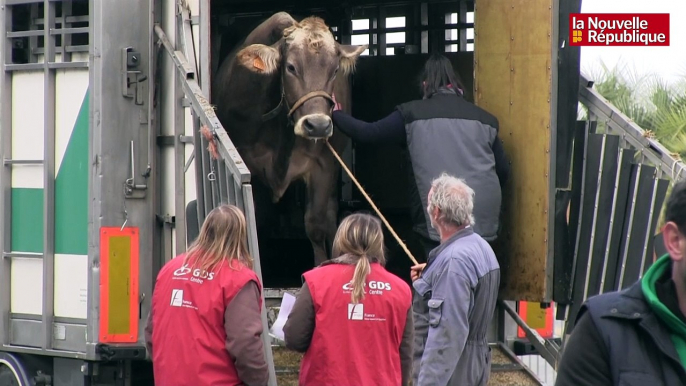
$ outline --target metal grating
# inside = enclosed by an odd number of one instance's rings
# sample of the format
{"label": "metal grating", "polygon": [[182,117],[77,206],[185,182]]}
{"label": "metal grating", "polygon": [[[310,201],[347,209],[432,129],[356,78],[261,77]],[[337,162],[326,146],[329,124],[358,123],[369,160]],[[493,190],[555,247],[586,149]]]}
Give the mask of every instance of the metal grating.
{"label": "metal grating", "polygon": [[625,289],[640,279],[654,261],[654,236],[670,182],[683,176],[686,169],[681,161],[673,158],[660,144],[644,136],[643,130],[602,98],[582,75],[579,100],[588,108],[590,119],[586,124],[577,128],[574,144],[571,203],[569,221],[570,236],[574,250],[571,277],[568,283],[566,333],[570,333],[574,326],[576,315],[585,300],[598,294]]}
{"label": "metal grating", "polygon": [[[197,230],[201,227],[204,220],[211,210],[222,204],[232,204],[243,210],[248,226],[248,247],[254,262],[254,270],[262,282],[262,276],[258,243],[252,185],[250,183],[250,173],[214,112],[199,82],[201,70],[190,64],[186,58],[195,58],[195,47],[192,41],[186,41],[191,35],[191,18],[190,11],[186,9],[177,9],[177,25],[179,33],[176,47],[170,42],[162,28],[158,24],[154,28],[154,33],[175,65],[176,74],[181,82],[181,87],[192,109],[194,140],[194,155],[196,168],[197,210]],[[261,318],[264,330],[262,338],[270,375],[269,385],[275,385],[276,381],[271,343],[271,339],[268,334],[268,322],[266,310],[263,306]],[[217,146],[218,158],[214,158],[208,150],[209,141],[201,133],[201,126],[207,129],[211,136],[210,140]],[[208,3],[203,3],[206,12]]]}
{"label": "metal grating", "polygon": [[[8,1],[6,13],[9,25],[6,25],[5,43],[9,49],[5,57],[6,70],[42,70],[46,61],[49,68],[65,68],[88,67],[88,60],[74,60],[73,53],[88,53],[90,41],[89,28],[89,2],[75,1],[64,1],[60,2],[48,1]],[[46,52],[46,41],[49,47]]]}

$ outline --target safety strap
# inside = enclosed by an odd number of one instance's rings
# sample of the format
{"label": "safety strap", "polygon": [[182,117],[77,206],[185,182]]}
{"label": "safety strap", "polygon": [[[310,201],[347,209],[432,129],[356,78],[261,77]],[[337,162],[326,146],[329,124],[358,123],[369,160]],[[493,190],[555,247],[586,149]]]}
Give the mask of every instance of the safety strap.
{"label": "safety strap", "polygon": [[[296,102],[289,110],[287,117],[290,118],[295,111],[300,107],[307,101],[313,98],[318,97],[322,97],[326,99],[332,103],[332,105],[335,104],[332,97],[327,93],[323,91],[314,91],[308,93],[296,101]],[[281,111],[284,106],[285,99],[285,95],[282,88],[281,98],[278,105],[274,109],[262,115],[262,121],[265,122],[274,118],[276,118]]]}
{"label": "safety strap", "polygon": [[263,123],[264,122],[268,121],[274,118],[276,118],[283,108],[284,98],[283,92],[282,95],[278,105],[274,109],[267,113],[263,114],[262,119]]}
{"label": "safety strap", "polygon": [[299,99],[291,108],[288,113],[288,118],[300,107],[308,100],[317,97],[322,97],[328,100],[333,104],[334,104],[332,97],[327,93],[323,91],[314,91],[308,93]]}

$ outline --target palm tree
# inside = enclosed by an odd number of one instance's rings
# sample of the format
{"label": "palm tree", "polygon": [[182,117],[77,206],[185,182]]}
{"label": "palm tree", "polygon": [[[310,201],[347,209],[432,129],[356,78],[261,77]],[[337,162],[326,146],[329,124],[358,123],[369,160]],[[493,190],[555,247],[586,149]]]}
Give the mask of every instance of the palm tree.
{"label": "palm tree", "polygon": [[[656,74],[640,74],[624,65],[619,64],[610,70],[603,62],[600,62],[601,71],[591,69],[589,76],[595,81],[594,88],[605,98],[671,152],[673,157],[680,159],[686,159],[686,71],[677,82],[669,83]],[[580,106],[580,119],[587,119],[589,113],[585,107]],[[598,132],[603,132],[605,128],[604,122],[598,122]],[[662,225],[664,212],[658,222]]]}
{"label": "palm tree", "polygon": [[[634,70],[620,63],[615,68],[608,68],[604,63],[600,62],[601,70],[591,69],[589,76],[595,81],[594,87],[601,95],[625,114],[675,155],[681,158],[686,158],[686,73],[678,82],[669,83],[656,74],[639,74]],[[584,120],[587,115],[586,109],[582,107],[582,115]],[[603,125],[599,122],[601,131]]]}

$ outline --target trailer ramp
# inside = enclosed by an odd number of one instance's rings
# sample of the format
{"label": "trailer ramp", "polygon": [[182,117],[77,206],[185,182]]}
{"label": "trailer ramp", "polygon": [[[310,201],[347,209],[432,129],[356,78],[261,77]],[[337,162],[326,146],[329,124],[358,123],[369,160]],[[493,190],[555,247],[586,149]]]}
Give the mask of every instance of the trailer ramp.
{"label": "trailer ramp", "polygon": [[[556,338],[564,340],[573,330],[579,309],[588,298],[604,293],[624,289],[639,280],[661,253],[660,219],[670,186],[676,181],[686,179],[686,166],[682,160],[654,139],[651,133],[640,127],[593,89],[593,82],[581,73],[578,92],[579,102],[586,112],[585,119],[577,121],[570,136],[570,151],[568,158],[559,157],[557,163],[569,163],[570,176],[568,186],[557,190],[555,218],[557,232],[563,236],[556,239],[554,290],[553,300],[557,309]],[[530,371],[534,372],[544,385],[554,385],[556,368],[563,351],[554,339],[543,339],[523,321],[509,305],[501,303],[500,308],[505,310],[526,333],[530,350],[519,357]]]}
{"label": "trailer ramp", "polygon": [[[490,343],[492,358],[491,373],[488,385],[493,386],[540,386],[545,385],[540,376],[529,367],[503,342]],[[279,386],[297,386],[300,367],[303,354],[289,350],[284,346],[284,342],[272,335],[272,348],[276,375]],[[268,309],[268,321],[270,329],[278,317],[281,300],[286,291],[295,297],[300,289],[294,288],[286,289],[265,289],[266,304]],[[545,342],[535,331],[528,328],[517,315],[516,323],[522,323],[526,331],[540,343],[541,351],[545,345],[554,344],[550,342]],[[497,307],[507,313],[508,309],[514,312],[510,305],[501,302]]]}
{"label": "trailer ramp", "polygon": [[[250,253],[254,260],[254,270],[262,282],[252,188],[250,181],[250,173],[214,112],[213,108],[198,82],[198,71],[187,58],[195,59],[195,46],[186,40],[191,35],[190,10],[180,5],[178,9],[178,22],[177,48],[172,44],[159,24],[154,25],[154,32],[159,42],[175,64],[176,74],[181,82],[182,88],[186,98],[192,109],[193,118],[196,168],[200,175],[197,214],[199,228],[212,209],[222,204],[230,204],[238,206],[245,213],[248,229],[248,244]],[[267,311],[263,306],[262,314],[264,353],[269,369],[269,386],[277,385],[271,346],[271,340],[268,334]],[[207,149],[210,143],[216,148],[219,158],[215,159]],[[209,141],[200,134],[201,126],[207,129],[212,137]]]}

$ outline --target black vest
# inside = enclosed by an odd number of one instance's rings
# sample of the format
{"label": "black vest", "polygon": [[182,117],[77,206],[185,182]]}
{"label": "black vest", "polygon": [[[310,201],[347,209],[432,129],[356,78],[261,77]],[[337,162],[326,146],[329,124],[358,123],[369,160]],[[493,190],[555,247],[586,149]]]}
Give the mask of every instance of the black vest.
{"label": "black vest", "polygon": [[670,331],[658,318],[646,301],[641,288],[641,280],[621,292],[610,293],[588,299],[579,312],[577,320],[584,312],[588,313],[605,343],[609,356],[608,360],[614,385],[629,386],[637,386],[686,385],[686,373],[671,339]]}

